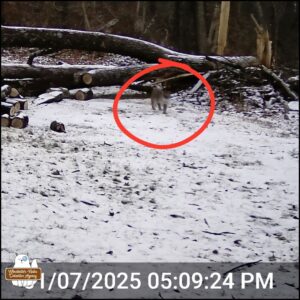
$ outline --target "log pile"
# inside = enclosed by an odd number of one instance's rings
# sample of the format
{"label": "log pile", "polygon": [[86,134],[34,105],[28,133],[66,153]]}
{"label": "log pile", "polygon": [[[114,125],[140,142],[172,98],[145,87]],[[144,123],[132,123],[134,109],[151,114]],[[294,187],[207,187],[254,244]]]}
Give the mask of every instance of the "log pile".
{"label": "log pile", "polygon": [[[237,83],[246,86],[255,86],[262,85],[265,80],[284,97],[285,101],[298,101],[298,93],[291,89],[292,85],[285,82],[272,71],[259,63],[256,57],[248,56],[212,56],[194,55],[177,52],[143,40],[97,32],[57,29],[18,27],[1,26],[2,40],[2,47],[34,47],[42,49],[29,57],[27,64],[1,64],[1,74],[4,85],[0,98],[19,97],[18,92],[25,96],[39,96],[33,103],[37,105],[59,102],[63,99],[74,99],[83,101],[98,97],[92,92],[91,87],[97,87],[123,85],[127,80],[140,71],[156,64],[159,58],[167,59],[189,65],[204,76],[209,76],[209,81],[214,91],[224,93],[230,98],[240,98],[234,96],[234,91],[237,87]],[[80,65],[70,65],[64,63],[60,65],[34,65],[35,57],[55,52],[61,49],[74,49],[90,51],[98,51],[125,55],[142,61],[126,66]],[[196,84],[191,77],[182,77],[187,74],[183,70],[175,68],[168,68],[155,71],[143,76],[139,83],[135,82],[129,88],[138,91],[149,93],[151,89],[151,81],[161,79],[168,82],[171,92],[176,92]],[[17,109],[18,104],[11,102],[4,104],[2,110],[9,115],[14,113]],[[298,85],[299,79],[293,82],[293,86]],[[20,108],[23,104],[19,100]]]}
{"label": "log pile", "polygon": [[21,98],[22,97],[17,89],[13,88],[8,85],[3,85],[1,88],[1,126],[5,127],[24,128],[28,125],[29,121],[29,117],[22,112],[28,109],[28,100]]}

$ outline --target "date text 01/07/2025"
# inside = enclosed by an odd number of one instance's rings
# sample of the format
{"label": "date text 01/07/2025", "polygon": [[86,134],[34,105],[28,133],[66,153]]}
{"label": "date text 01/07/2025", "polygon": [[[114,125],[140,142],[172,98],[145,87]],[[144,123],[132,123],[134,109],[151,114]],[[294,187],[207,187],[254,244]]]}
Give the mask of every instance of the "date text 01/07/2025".
{"label": "date text 01/07/2025", "polygon": [[[204,276],[199,272],[190,273],[184,272],[174,275],[170,272],[165,272],[161,273],[153,272],[149,273],[144,283],[140,272],[135,272],[127,274],[126,272],[120,272],[116,274],[112,272],[102,273],[98,272],[90,273],[72,272],[74,273],[59,272],[61,273],[53,273],[48,287],[46,287],[44,280],[44,275],[42,273],[40,285],[41,289],[51,290],[55,285],[59,289],[78,289],[83,290],[90,289],[94,290],[99,289],[115,289],[119,290],[130,289],[135,290],[139,289],[143,286],[152,290],[159,289],[180,289],[184,290],[191,289],[203,289],[207,290],[228,289],[232,289],[237,286],[240,289],[247,289],[251,284],[251,288],[260,289],[273,289],[273,272],[267,274],[244,272],[239,274],[229,273],[224,277],[220,273],[216,272],[212,273],[208,276]],[[81,286],[78,283],[83,282]]]}

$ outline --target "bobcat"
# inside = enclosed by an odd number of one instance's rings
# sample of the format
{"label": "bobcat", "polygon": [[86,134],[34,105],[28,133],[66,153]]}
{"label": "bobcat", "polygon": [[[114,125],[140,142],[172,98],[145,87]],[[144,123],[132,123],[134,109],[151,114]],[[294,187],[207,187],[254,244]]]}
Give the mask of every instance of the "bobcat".
{"label": "bobcat", "polygon": [[159,110],[162,110],[163,107],[163,113],[166,114],[167,112],[168,101],[170,97],[170,92],[163,89],[162,85],[160,84],[158,84],[153,87],[151,95],[151,101],[152,109],[155,110],[156,110],[156,106],[158,106]]}

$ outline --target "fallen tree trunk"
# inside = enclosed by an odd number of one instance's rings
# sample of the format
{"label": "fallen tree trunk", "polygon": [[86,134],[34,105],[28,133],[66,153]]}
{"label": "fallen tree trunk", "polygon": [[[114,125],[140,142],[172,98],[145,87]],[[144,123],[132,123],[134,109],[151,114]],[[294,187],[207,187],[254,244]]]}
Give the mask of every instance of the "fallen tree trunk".
{"label": "fallen tree trunk", "polygon": [[[1,75],[4,79],[3,82],[8,83],[12,86],[17,87],[21,94],[27,95],[29,93],[23,90],[30,89],[32,94],[36,91],[35,95],[39,94],[52,87],[64,87],[70,89],[80,88],[85,85],[92,86],[100,86],[123,85],[127,80],[140,71],[154,65],[143,65],[124,67],[106,67],[97,65],[81,66],[56,66],[51,65],[39,66],[31,66],[24,64],[1,64]],[[179,69],[174,68],[170,69],[163,69],[152,72],[144,76],[143,79],[148,80],[162,76],[162,77],[171,75],[181,74],[183,71]],[[25,78],[23,79],[14,79],[16,78]]]}
{"label": "fallen tree trunk", "polygon": [[[75,77],[81,77],[77,80],[81,81],[84,85],[91,86],[101,86],[122,85],[129,79],[136,74],[141,71],[154,65],[142,65],[126,67],[116,67],[108,69],[104,69],[104,70],[100,68],[96,69],[86,72],[75,74]],[[142,79],[148,81],[152,79],[156,79],[159,77],[166,77],[175,75],[183,73],[185,71],[175,68],[170,69],[165,69],[157,70],[143,76]]]}
{"label": "fallen tree trunk", "polygon": [[141,66],[127,67],[118,67],[107,69],[103,71],[102,69],[96,69],[86,72],[79,74],[81,76],[81,80],[85,85],[92,86],[97,86],[97,85],[101,86],[106,85],[110,82],[112,82],[112,84],[110,85],[122,84],[131,77],[135,75],[137,73],[151,66],[152,65],[139,65]]}
{"label": "fallen tree trunk", "polygon": [[[21,27],[1,26],[1,33],[2,39],[1,41],[2,47],[34,47],[44,49],[44,48],[61,49],[74,49],[92,51],[97,51],[120,54],[137,58],[150,63],[157,63],[159,57],[185,63],[198,70],[205,71],[215,69],[215,65],[213,61],[208,61],[205,56],[201,56],[186,54],[174,51],[146,41],[128,37],[116,35],[97,32],[62,29],[51,29],[41,28]],[[245,56],[241,57],[218,57],[219,60],[224,59],[234,64],[244,67],[254,66],[258,64],[257,58],[250,56]]]}
{"label": "fallen tree trunk", "polygon": [[50,65],[42,66],[44,65],[34,66],[30,66],[26,64],[1,64],[1,77],[7,79],[14,79],[19,78],[26,79],[43,79],[43,81],[49,81],[49,86],[51,83],[55,85],[60,84],[59,86],[66,86],[66,87],[79,85],[75,78],[73,74],[85,72],[99,68],[100,68],[104,71],[110,68],[107,67],[94,65],[87,65],[89,66],[81,65]]}

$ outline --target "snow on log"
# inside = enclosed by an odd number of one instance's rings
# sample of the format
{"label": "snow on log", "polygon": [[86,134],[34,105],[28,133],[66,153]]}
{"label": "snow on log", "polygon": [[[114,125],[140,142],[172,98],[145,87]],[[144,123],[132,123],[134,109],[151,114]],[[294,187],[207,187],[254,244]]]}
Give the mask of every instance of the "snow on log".
{"label": "snow on log", "polygon": [[46,91],[49,92],[54,92],[58,91],[63,93],[63,97],[65,98],[69,98],[70,97],[70,93],[68,89],[64,87],[58,87],[54,88],[50,88]]}
{"label": "snow on log", "polygon": [[14,106],[12,104],[4,102],[1,102],[1,114],[9,114],[7,115],[11,116],[15,114]]}
{"label": "snow on log", "polygon": [[8,96],[10,95],[11,91],[11,87],[8,85],[4,85],[2,86],[1,87],[1,100],[3,100]]}
{"label": "snow on log", "polygon": [[57,102],[61,101],[64,97],[64,93],[61,91],[52,91],[54,92],[45,93],[40,95],[37,99],[32,102],[37,105],[38,105],[50,103]]}
{"label": "snow on log", "polygon": [[11,119],[11,127],[17,128],[21,129],[26,127],[28,125],[29,121],[29,119],[27,115],[21,114],[19,114],[15,116]]}
{"label": "snow on log", "polygon": [[5,114],[1,115],[1,126],[5,127],[9,127],[10,125],[10,116],[8,114]]}
{"label": "snow on log", "polygon": [[288,103],[289,109],[289,110],[294,111],[299,111],[299,101],[292,101]]}
{"label": "snow on log", "polygon": [[20,111],[21,105],[20,107],[20,102],[18,100],[14,99],[6,99],[6,100],[5,102],[13,105],[14,107],[14,113],[16,113]]}
{"label": "snow on log", "polygon": [[[24,27],[6,26],[1,26],[1,41],[2,47],[34,47],[43,49],[46,48],[52,48],[57,50],[62,49],[76,49],[80,50],[105,52],[119,54],[134,57],[150,63],[157,63],[159,57],[185,63],[196,69],[204,71],[217,68],[214,62],[207,60],[205,56],[200,56],[181,53],[166,48],[146,41],[129,37],[98,32],[84,31],[65,29],[57,29]],[[218,57],[219,61],[223,60],[246,67],[258,65],[257,58],[250,56],[245,56],[241,57]]]}

